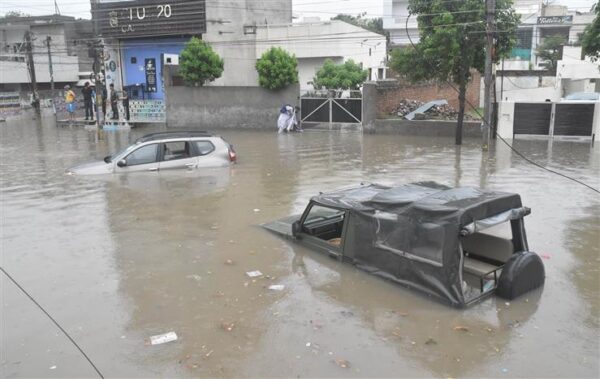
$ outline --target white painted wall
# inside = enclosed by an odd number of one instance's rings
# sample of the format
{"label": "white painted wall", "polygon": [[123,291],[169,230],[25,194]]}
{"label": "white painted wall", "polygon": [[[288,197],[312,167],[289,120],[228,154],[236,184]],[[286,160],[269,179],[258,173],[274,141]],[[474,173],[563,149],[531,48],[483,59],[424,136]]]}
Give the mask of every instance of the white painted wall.
{"label": "white painted wall", "polygon": [[297,57],[300,65],[299,69],[301,88],[305,88],[314,75],[314,67],[318,64],[317,70],[326,58],[338,57],[338,63],[351,59],[362,65],[364,69],[371,69],[372,75],[371,79],[375,79],[377,75],[377,69],[385,65],[386,53],[386,37],[338,20],[313,23],[297,23],[281,25],[258,26],[257,33],[256,56],[260,57],[264,52],[274,46],[280,47]]}

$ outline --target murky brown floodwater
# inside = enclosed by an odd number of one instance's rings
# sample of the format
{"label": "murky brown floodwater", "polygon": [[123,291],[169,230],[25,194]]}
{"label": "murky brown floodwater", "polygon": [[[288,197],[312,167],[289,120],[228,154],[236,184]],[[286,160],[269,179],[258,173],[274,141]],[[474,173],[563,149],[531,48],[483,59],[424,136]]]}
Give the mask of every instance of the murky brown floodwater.
{"label": "murky brown floodwater", "polygon": [[[600,332],[600,195],[527,164],[500,145],[486,161],[474,140],[457,149],[451,139],[420,138],[315,132],[288,136],[262,132],[223,131],[223,135],[236,146],[240,163],[231,169],[189,173],[136,174],[125,177],[66,177],[62,172],[69,166],[114,152],[152,129],[103,134],[28,120],[0,124],[2,244],[1,263],[70,333],[107,377],[161,376],[270,377],[514,377],[599,377]],[[530,248],[546,255],[546,287],[509,304],[495,297],[466,310],[454,310],[403,288],[289,243],[257,226],[262,223],[302,210],[308,198],[321,191],[364,181],[407,182],[431,179],[451,185],[473,185],[519,193],[534,212],[526,219]],[[4,277],[0,276],[2,301],[0,332],[0,377],[95,377],[92,368],[52,323]],[[533,159],[600,187],[600,147],[571,142],[517,141],[515,145]],[[179,341],[153,346],[144,344],[149,336],[171,331],[178,333]],[[274,278],[251,281],[244,272],[257,269]],[[284,292],[267,291],[266,284],[285,283]],[[339,367],[335,359],[348,360],[350,368]],[[458,324],[469,328],[467,333],[453,330]],[[430,337],[438,343],[425,344]],[[234,326],[229,332],[222,324]]]}

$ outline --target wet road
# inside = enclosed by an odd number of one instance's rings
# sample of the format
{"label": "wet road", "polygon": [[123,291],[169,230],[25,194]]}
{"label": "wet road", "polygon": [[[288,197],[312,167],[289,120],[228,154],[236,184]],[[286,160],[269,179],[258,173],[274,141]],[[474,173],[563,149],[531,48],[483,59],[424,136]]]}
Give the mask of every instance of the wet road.
{"label": "wet road", "polygon": [[[260,132],[224,131],[223,135],[236,147],[240,163],[233,168],[190,173],[137,174],[126,177],[64,177],[64,168],[114,152],[153,128],[104,134],[27,120],[0,124],[1,198],[1,264],[55,317],[88,354],[106,377],[162,376],[265,377],[503,377],[524,376],[599,377],[600,332],[600,196],[576,184],[533,167],[500,145],[486,161],[475,141],[468,141],[460,150],[448,139],[311,132],[291,136]],[[261,229],[258,225],[302,210],[311,195],[364,180],[387,183],[434,180],[450,185],[472,185],[520,193],[533,212],[526,220],[530,248],[545,255],[546,287],[510,303],[494,298],[466,310],[453,310],[418,294],[292,244]],[[54,325],[11,283],[1,275],[0,377],[94,377],[96,373]],[[599,187],[600,148],[575,142],[516,141],[515,146],[537,161]],[[179,340],[154,347],[147,344],[149,336],[175,331]],[[252,280],[244,273],[256,269],[270,277]],[[284,292],[268,291],[270,284],[285,284]],[[458,325],[468,328],[468,332],[453,330]]]}

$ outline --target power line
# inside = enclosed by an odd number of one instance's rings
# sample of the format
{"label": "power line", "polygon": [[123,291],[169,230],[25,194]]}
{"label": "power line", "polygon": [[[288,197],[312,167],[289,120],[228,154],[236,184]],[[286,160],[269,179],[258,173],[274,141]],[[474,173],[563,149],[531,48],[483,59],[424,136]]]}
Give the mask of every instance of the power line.
{"label": "power line", "polygon": [[73,339],[47,311],[24,289],[4,268],[0,266],[0,271],[2,271],[10,280],[48,317],[63,333],[81,353],[86,359],[94,369],[100,378],[104,379],[103,375],[96,366],[87,355],[81,348]]}
{"label": "power line", "polygon": [[[527,162],[539,168],[572,181],[590,189],[595,192],[600,194],[600,190],[599,190],[584,182],[572,177],[544,166],[528,158],[522,153],[515,148],[510,144],[503,138],[499,136],[496,130],[494,130],[494,135],[498,138],[511,150],[516,154]],[[482,122],[487,123],[487,122],[478,110],[469,100],[465,98],[466,103],[472,108],[482,121]],[[408,31],[408,19],[407,17],[405,29],[410,43],[415,50],[416,51],[420,51],[417,47],[413,42]],[[449,81],[445,81],[455,92],[459,93],[459,90]],[[434,68],[432,64],[425,59],[423,60],[432,68]],[[486,125],[492,129],[491,125]]]}

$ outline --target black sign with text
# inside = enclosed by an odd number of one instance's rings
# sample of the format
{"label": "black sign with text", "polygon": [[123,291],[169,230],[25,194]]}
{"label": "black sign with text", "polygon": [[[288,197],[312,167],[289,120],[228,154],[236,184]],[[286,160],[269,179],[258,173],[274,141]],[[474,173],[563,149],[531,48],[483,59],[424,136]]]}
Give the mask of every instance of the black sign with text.
{"label": "black sign with text", "polygon": [[116,38],[120,39],[131,38],[206,33],[206,0],[135,0],[131,1],[125,1],[102,3],[92,2],[92,15],[101,36],[105,38]]}
{"label": "black sign with text", "polygon": [[145,58],[145,64],[144,69],[145,67],[146,85],[146,92],[157,92],[157,83],[156,66],[156,62],[155,58]]}
{"label": "black sign with text", "polygon": [[555,24],[568,24],[572,23],[573,19],[573,15],[569,15],[567,16],[556,16],[538,17],[536,22],[540,25]]}

